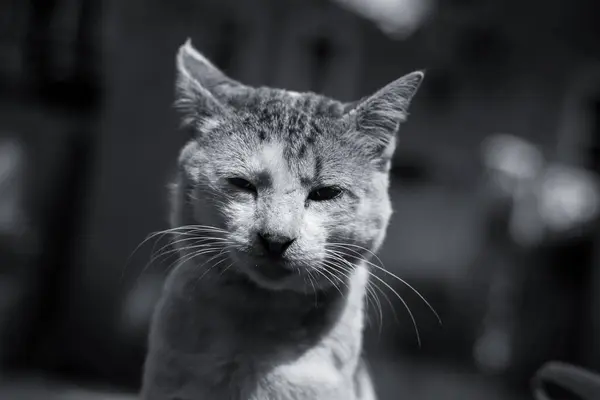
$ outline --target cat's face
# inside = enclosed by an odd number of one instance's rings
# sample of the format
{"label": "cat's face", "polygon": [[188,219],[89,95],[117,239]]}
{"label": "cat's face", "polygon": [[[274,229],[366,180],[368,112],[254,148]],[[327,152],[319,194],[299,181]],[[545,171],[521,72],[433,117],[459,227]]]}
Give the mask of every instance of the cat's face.
{"label": "cat's face", "polygon": [[[222,249],[221,271],[228,267],[267,288],[302,290],[336,285],[342,286],[361,259],[368,259],[381,245],[391,213],[388,191],[388,170],[394,147],[394,135],[405,113],[410,99],[422,77],[421,72],[410,75],[352,107],[311,93],[302,94],[267,88],[254,89],[230,80],[193,49],[188,41],[178,53],[179,91],[178,105],[184,114],[186,127],[193,131],[193,138],[181,152],[177,225],[200,225],[218,228],[204,230],[206,248],[211,242]],[[200,269],[211,268],[209,262]]]}

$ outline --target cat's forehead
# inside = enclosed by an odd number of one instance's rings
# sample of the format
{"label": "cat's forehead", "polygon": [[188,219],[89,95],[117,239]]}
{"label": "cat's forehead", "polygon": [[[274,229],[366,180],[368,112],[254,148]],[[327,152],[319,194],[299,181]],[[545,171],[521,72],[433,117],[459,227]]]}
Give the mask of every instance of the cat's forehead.
{"label": "cat's forehead", "polygon": [[333,180],[333,175],[344,171],[347,176],[361,157],[342,139],[344,104],[337,101],[311,93],[299,93],[267,88],[256,90],[244,96],[238,96],[228,104],[235,108],[237,116],[228,122],[225,118],[206,119],[201,128],[206,134],[207,139],[204,153],[216,168],[229,173],[234,170],[253,175],[259,174],[262,182],[313,182],[327,173]]}
{"label": "cat's forehead", "polygon": [[285,191],[292,192],[303,187],[307,188],[321,181],[330,182],[334,181],[340,184],[345,183],[349,177],[353,175],[351,166],[346,165],[346,168],[340,168],[340,162],[334,157],[325,157],[320,149],[312,147],[302,157],[297,154],[290,156],[290,144],[279,140],[272,140],[266,142],[255,151],[247,160],[249,170],[256,172],[259,181],[267,186],[280,188]]}
{"label": "cat's forehead", "polygon": [[235,104],[238,109],[244,109],[250,112],[257,113],[275,114],[292,113],[302,113],[319,117],[327,117],[336,118],[341,116],[344,110],[343,103],[325,96],[309,92],[298,92],[286,90],[263,87],[235,96],[235,99],[231,99]]}
{"label": "cat's forehead", "polygon": [[343,103],[312,93],[302,93],[266,88],[262,88],[235,100],[235,105],[239,112],[245,116],[246,128],[255,129],[262,140],[273,138],[274,136],[292,140],[297,139],[309,139],[313,135],[319,135],[327,133],[333,122],[343,114]]}

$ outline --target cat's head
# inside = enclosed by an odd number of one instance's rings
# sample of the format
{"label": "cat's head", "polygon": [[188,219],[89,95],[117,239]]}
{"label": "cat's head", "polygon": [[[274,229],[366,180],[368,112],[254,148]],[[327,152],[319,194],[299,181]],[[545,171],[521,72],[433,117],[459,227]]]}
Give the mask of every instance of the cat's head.
{"label": "cat's head", "polygon": [[265,288],[302,290],[313,287],[325,287],[345,281],[360,259],[369,257],[382,243],[392,210],[388,194],[389,170],[399,125],[405,120],[409,103],[423,77],[423,72],[414,72],[391,83],[367,98],[352,104],[346,104],[312,93],[299,93],[269,88],[253,88],[235,81],[225,75],[194,49],[189,40],[179,50],[177,57],[177,107],[182,114],[184,128],[191,133],[191,138],[180,154],[180,175],[176,190],[173,225],[190,227],[188,232],[199,235],[194,247],[187,245],[187,253],[197,250],[213,258],[200,269],[207,270],[216,264],[215,271],[230,268],[230,272],[241,273]]}

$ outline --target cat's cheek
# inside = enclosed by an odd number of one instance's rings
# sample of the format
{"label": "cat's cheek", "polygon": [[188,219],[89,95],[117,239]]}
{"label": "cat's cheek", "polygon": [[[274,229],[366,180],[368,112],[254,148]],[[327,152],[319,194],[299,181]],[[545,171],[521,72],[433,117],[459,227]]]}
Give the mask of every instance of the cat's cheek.
{"label": "cat's cheek", "polygon": [[382,232],[384,232],[391,213],[391,206],[387,193],[383,190],[376,190],[372,187],[366,191],[356,204],[350,221],[346,221],[345,227],[346,231],[343,235],[354,240],[356,244],[374,251],[381,245],[382,237]]}
{"label": "cat's cheek", "polygon": [[365,243],[373,252],[377,252],[383,243],[386,234],[387,228],[392,212],[391,203],[389,197],[386,195],[376,200],[376,206],[372,208],[365,221],[364,227],[365,226],[364,232],[365,232],[367,241]]}
{"label": "cat's cheek", "polygon": [[229,201],[223,208],[223,215],[225,218],[225,224],[233,239],[238,242],[244,244],[248,244],[250,241],[250,235],[253,230],[254,223],[255,205],[253,201],[249,201],[247,199],[244,201]]}
{"label": "cat's cheek", "polygon": [[323,249],[327,236],[327,231],[323,219],[319,213],[314,210],[307,210],[300,232],[298,239],[298,248],[304,253],[311,257],[320,258],[322,255]]}

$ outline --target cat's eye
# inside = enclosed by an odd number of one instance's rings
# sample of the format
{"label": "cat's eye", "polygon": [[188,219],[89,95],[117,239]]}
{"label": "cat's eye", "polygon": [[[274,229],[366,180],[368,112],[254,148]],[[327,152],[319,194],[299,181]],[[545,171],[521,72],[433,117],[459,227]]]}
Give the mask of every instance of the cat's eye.
{"label": "cat's eye", "polygon": [[247,180],[242,178],[236,177],[232,178],[228,178],[227,181],[232,185],[240,189],[251,192],[256,192],[256,187],[251,183]]}
{"label": "cat's eye", "polygon": [[333,186],[323,187],[314,190],[309,193],[308,199],[314,201],[321,201],[332,200],[338,197],[342,194],[343,190],[341,188]]}

